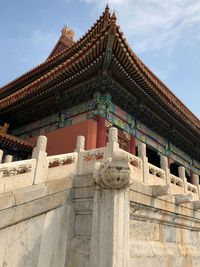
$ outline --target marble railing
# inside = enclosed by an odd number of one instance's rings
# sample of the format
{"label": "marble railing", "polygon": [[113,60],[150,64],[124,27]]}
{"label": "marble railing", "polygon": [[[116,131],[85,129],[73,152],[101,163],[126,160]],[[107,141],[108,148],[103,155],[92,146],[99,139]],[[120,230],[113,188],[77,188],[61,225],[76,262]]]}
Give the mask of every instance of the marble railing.
{"label": "marble railing", "polygon": [[142,160],[138,157],[137,157],[134,155],[127,152],[125,152],[127,155],[129,159],[131,174],[133,177],[133,179],[137,179],[138,180],[143,181],[143,175]]}
{"label": "marble railing", "polygon": [[198,190],[197,186],[192,184],[188,182],[187,183],[188,194],[189,192],[192,196],[194,201],[195,200],[198,200],[199,199]]}
{"label": "marble railing", "polygon": [[174,193],[179,194],[184,193],[184,188],[183,179],[174,175],[170,174],[170,180],[171,184],[170,185]]}
{"label": "marble railing", "polygon": [[33,184],[34,176],[36,165],[36,160],[34,159],[29,159],[31,160],[26,160],[8,163],[0,164],[0,193],[5,192],[16,189],[17,188],[25,187]]}
{"label": "marble railing", "polygon": [[104,147],[102,148],[94,149],[80,152],[79,155],[78,169],[78,173],[79,175],[83,175],[88,174],[93,172],[94,166],[96,162],[102,162],[105,160],[106,156],[106,148]]}
{"label": "marble railing", "polygon": [[149,163],[148,164],[148,180],[149,184],[154,185],[162,185],[166,184],[166,176],[165,171],[160,168],[157,167]]}
{"label": "marble railing", "polygon": [[170,178],[171,184],[172,184],[181,188],[183,188],[183,180],[180,178],[174,175],[170,174]]}
{"label": "marble railing", "polygon": [[[125,183],[123,186],[131,184],[133,180],[136,180],[146,184],[148,186],[164,186],[169,185],[170,189],[171,189],[170,194],[176,195],[180,194],[185,195],[191,194],[193,202],[199,200],[199,185],[188,183],[184,175],[184,168],[180,169],[179,178],[169,173],[168,162],[166,157],[162,157],[161,164],[162,168],[159,168],[149,163],[145,153],[145,146],[143,143],[139,150],[139,157],[135,156],[119,148],[116,129],[112,128],[107,145],[101,148],[84,151],[84,137],[80,136],[78,137],[75,152],[64,154],[51,156],[47,156],[46,151],[46,143],[47,141],[44,136],[39,137],[37,145],[33,152],[32,159],[22,161],[0,164],[0,193],[18,188],[40,183],[61,178],[72,177],[76,175],[90,175],[94,177],[95,170],[101,166],[101,172],[104,172],[106,167],[111,172],[119,173],[123,166],[126,173],[128,168],[131,177],[129,182]],[[105,187],[106,182],[103,179],[102,173],[98,178]],[[196,177],[197,182],[199,177]]]}
{"label": "marble railing", "polygon": [[188,182],[187,184],[188,186],[188,191],[193,193],[196,194],[197,194],[197,186],[194,185]]}
{"label": "marble railing", "polygon": [[52,180],[59,179],[64,177],[71,176],[75,174],[77,170],[78,155],[79,154],[76,152],[71,153],[63,154],[52,156],[47,157],[48,165],[47,181],[48,180]]}

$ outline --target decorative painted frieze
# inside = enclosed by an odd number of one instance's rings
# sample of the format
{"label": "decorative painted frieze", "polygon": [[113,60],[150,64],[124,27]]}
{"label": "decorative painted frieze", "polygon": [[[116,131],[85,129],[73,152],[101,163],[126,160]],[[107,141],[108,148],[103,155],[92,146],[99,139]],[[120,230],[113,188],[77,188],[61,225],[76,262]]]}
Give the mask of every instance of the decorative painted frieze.
{"label": "decorative painted frieze", "polygon": [[161,154],[166,156],[184,166],[189,170],[191,170],[200,176],[200,163],[188,156],[188,155],[172,144],[166,139],[161,136],[150,129],[144,124],[137,120],[133,116],[126,112],[118,106],[111,102],[111,97],[108,93],[102,94],[98,92],[94,96],[94,98],[86,102],[80,104],[69,109],[62,111],[59,116],[56,114],[40,120],[40,121],[32,123],[21,128],[14,130],[13,133],[19,135],[24,139],[54,131],[59,128],[78,123],[85,120],[94,118],[95,114],[98,114],[106,118],[106,127],[115,126],[123,130],[127,137],[131,136],[135,136],[139,140],[145,143],[154,148]]}
{"label": "decorative painted frieze", "polygon": [[87,153],[86,154],[83,158],[83,160],[87,161],[98,160],[102,160],[104,157],[104,152],[90,153],[89,152]]}
{"label": "decorative painted frieze", "polygon": [[111,98],[110,94],[106,93],[107,94],[102,94],[98,92],[94,94],[95,113],[96,114],[100,115],[106,118],[109,111],[109,106],[111,102]]}
{"label": "decorative painted frieze", "polygon": [[15,162],[15,163],[7,165],[8,164],[4,165],[0,165],[3,167],[0,167],[0,177],[8,177],[22,174],[31,172],[32,165],[30,164],[32,163],[22,163],[20,164]]}
{"label": "decorative painted frieze", "polygon": [[49,162],[49,163],[48,167],[51,168],[65,165],[72,164],[74,161],[75,163],[75,158],[73,157],[69,157],[62,159],[56,158]]}

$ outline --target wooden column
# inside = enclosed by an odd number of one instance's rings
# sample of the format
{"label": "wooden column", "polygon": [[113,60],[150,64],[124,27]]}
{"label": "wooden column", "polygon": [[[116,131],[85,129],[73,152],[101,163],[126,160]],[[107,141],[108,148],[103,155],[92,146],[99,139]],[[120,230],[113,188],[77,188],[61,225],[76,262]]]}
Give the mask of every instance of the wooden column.
{"label": "wooden column", "polygon": [[134,155],[136,155],[136,148],[135,137],[131,135],[130,144],[130,153]]}
{"label": "wooden column", "polygon": [[97,115],[97,142],[96,146],[97,148],[104,147],[106,144],[106,131],[105,122],[105,118],[99,115]]}

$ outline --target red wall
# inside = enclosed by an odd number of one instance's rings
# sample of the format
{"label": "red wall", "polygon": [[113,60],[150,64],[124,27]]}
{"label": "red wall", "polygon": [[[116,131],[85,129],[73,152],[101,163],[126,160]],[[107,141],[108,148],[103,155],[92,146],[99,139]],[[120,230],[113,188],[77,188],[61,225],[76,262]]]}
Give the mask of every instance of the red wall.
{"label": "red wall", "polygon": [[[48,155],[53,155],[66,153],[71,152],[73,152],[75,148],[77,136],[81,135],[85,136],[86,140],[85,147],[86,150],[96,148],[97,126],[97,122],[94,120],[88,120],[72,125],[68,126],[64,128],[58,129],[52,132],[49,132],[44,135],[46,135],[48,139],[47,150]],[[36,144],[37,137],[33,137],[26,140],[30,142]]]}

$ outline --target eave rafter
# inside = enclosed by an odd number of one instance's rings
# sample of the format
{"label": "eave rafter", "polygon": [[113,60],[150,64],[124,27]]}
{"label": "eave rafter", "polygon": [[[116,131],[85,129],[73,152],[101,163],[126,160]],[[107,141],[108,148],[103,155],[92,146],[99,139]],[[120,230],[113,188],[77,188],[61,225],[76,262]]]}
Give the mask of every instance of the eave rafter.
{"label": "eave rafter", "polygon": [[199,119],[195,117],[183,103],[163,84],[144,64],[135,54],[130,48],[123,37],[122,33],[120,32],[117,26],[115,50],[113,48],[113,52],[115,56],[120,63],[122,68],[129,74],[130,79],[134,77],[135,81],[136,81],[148,92],[162,104],[166,105],[171,113],[178,117],[182,122],[191,128],[200,136],[200,123]]}
{"label": "eave rafter", "polygon": [[98,59],[103,53],[107,42],[108,35],[107,28],[109,28],[109,24],[106,29],[101,32],[96,39],[89,43],[81,50],[68,60],[58,66],[40,78],[14,93],[6,97],[0,101],[1,108],[0,112],[7,112],[11,110],[19,101],[22,105],[24,99],[28,96],[29,98],[36,93],[38,97],[43,94],[44,94],[44,90],[41,90],[46,86],[52,84],[57,84],[62,81],[66,79],[72,79],[81,75],[84,71],[88,69],[88,67],[94,65]]}
{"label": "eave rafter", "polygon": [[70,47],[65,49],[56,55],[49,58],[44,62],[40,64],[31,70],[27,72],[18,78],[12,81],[1,88],[0,93],[0,99],[4,98],[4,97],[13,93],[14,92],[19,90],[24,87],[31,82],[35,80],[40,78],[41,76],[46,74],[47,72],[63,62],[67,60],[72,56],[79,52],[82,49],[89,43],[95,40],[102,31],[104,29],[108,26],[108,24],[110,21],[110,16],[109,9],[110,8],[106,7],[104,12],[89,30],[76,42],[71,46]]}
{"label": "eave rafter", "polygon": [[187,139],[192,145],[197,144],[196,150],[199,151],[200,135],[200,121],[187,108],[151,71],[135,54],[128,45],[118,25],[116,25],[116,18],[114,12],[111,16],[107,7],[105,11],[88,32],[77,42],[70,47],[57,54],[26,74],[1,89],[0,98],[0,115],[6,116],[15,110],[21,110],[29,105],[33,105],[37,101],[50,97],[58,91],[66,91],[75,85],[98,75],[102,76],[106,73],[116,78],[132,96],[137,95],[139,106],[144,101],[152,110],[156,114],[157,110],[161,111],[171,123],[166,123],[167,130],[172,133],[176,131],[182,132],[183,137],[182,140]]}

